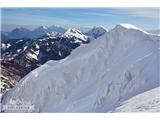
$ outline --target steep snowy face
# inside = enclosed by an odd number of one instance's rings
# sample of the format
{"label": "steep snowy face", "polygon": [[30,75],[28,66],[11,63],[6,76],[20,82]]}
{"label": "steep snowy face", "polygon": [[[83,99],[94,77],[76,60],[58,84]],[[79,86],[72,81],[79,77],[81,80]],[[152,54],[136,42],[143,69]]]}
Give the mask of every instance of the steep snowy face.
{"label": "steep snowy face", "polygon": [[71,55],[65,59],[59,62],[49,61],[45,64],[31,72],[25,77],[11,90],[3,96],[2,104],[18,104],[20,100],[24,103],[30,103],[35,106],[35,110],[32,112],[106,112],[111,110],[117,106],[123,101],[133,96],[155,87],[159,86],[159,76],[158,65],[159,63],[158,58],[160,54],[159,48],[159,42],[156,37],[154,40],[147,34],[141,31],[133,29],[127,29],[118,25],[113,29],[101,37],[94,41],[89,44],[86,44],[73,51]]}
{"label": "steep snowy face", "polygon": [[87,43],[88,41],[88,37],[83,34],[78,30],[69,28],[64,34],[63,37],[65,37],[75,39],[75,42],[82,43]]}
{"label": "steep snowy face", "polygon": [[90,36],[96,39],[97,38],[101,36],[107,32],[107,31],[104,27],[98,26],[94,26],[93,28],[86,33],[84,33],[88,36]]}

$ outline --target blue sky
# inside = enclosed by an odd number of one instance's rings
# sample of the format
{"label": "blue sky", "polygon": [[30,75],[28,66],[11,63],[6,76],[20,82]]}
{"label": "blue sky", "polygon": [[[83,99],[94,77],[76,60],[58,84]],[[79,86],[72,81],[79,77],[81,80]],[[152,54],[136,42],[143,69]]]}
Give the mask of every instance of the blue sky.
{"label": "blue sky", "polygon": [[48,26],[55,25],[61,26],[66,28],[71,27],[82,28],[86,28],[94,26],[101,25],[109,29],[113,28],[116,24],[124,23],[128,23],[133,24],[145,30],[154,30],[158,29],[159,21],[159,9],[157,8],[2,8],[1,10],[1,14],[2,30],[7,31],[8,31],[16,27],[25,27],[31,29],[32,29],[38,26],[44,25]]}

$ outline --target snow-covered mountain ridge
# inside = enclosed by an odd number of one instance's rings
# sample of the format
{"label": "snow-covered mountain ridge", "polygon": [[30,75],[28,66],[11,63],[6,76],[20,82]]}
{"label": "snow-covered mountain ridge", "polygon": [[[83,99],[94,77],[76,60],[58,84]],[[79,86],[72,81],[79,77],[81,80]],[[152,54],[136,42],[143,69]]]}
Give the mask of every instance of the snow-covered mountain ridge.
{"label": "snow-covered mountain ridge", "polygon": [[127,29],[122,25],[118,25],[113,29],[89,44],[81,46],[71,53],[71,55],[64,59],[59,62],[49,61],[45,64],[31,72],[25,77],[11,90],[3,96],[2,104],[16,104],[16,101],[20,100],[24,102],[29,102],[35,105],[35,112],[106,112],[111,110],[118,106],[122,102],[136,95],[145,91],[159,86],[159,63],[158,58],[160,54],[159,44],[158,37],[154,39],[144,32],[140,30],[134,29]]}

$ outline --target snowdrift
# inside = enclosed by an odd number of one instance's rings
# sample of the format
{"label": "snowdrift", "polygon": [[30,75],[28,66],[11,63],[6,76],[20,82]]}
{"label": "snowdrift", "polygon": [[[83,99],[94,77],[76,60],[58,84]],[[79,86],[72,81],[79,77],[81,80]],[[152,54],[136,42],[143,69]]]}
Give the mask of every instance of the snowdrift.
{"label": "snowdrift", "polygon": [[130,25],[122,24],[124,25],[118,25],[114,28],[101,37],[94,41],[89,44],[83,45],[76,49],[70,56],[65,59],[58,62],[50,61],[38,68],[31,72],[26,76],[11,90],[4,95],[2,101],[2,105],[15,104],[20,102],[33,104],[35,108],[34,112],[107,112],[112,110],[116,107],[120,105],[120,103],[138,94],[156,87],[159,86],[159,63],[158,58],[160,54],[159,50],[159,37],[147,33]]}

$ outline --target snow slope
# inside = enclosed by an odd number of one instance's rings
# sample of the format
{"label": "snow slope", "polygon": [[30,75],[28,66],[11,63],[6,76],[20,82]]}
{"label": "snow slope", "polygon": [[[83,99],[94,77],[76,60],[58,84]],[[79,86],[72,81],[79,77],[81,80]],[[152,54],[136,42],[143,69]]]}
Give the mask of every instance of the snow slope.
{"label": "snow slope", "polygon": [[154,39],[147,34],[139,30],[135,29],[128,29],[121,25],[117,25],[115,28],[105,34],[89,44],[82,45],[74,51],[72,53],[69,57],[58,62],[53,61],[49,61],[45,64],[31,72],[18,83],[13,89],[6,93],[3,97],[2,104],[16,104],[20,101],[28,103],[28,102],[35,105],[35,112],[107,112],[112,110],[118,106],[122,102],[138,94],[156,87],[159,86],[159,63],[158,58],[160,54],[159,50],[159,37],[155,37]]}
{"label": "snow slope", "polygon": [[118,107],[114,110],[111,112],[160,112],[160,87],[155,88],[153,89],[138,95],[133,97],[130,99],[123,102],[122,102],[121,106]]}

